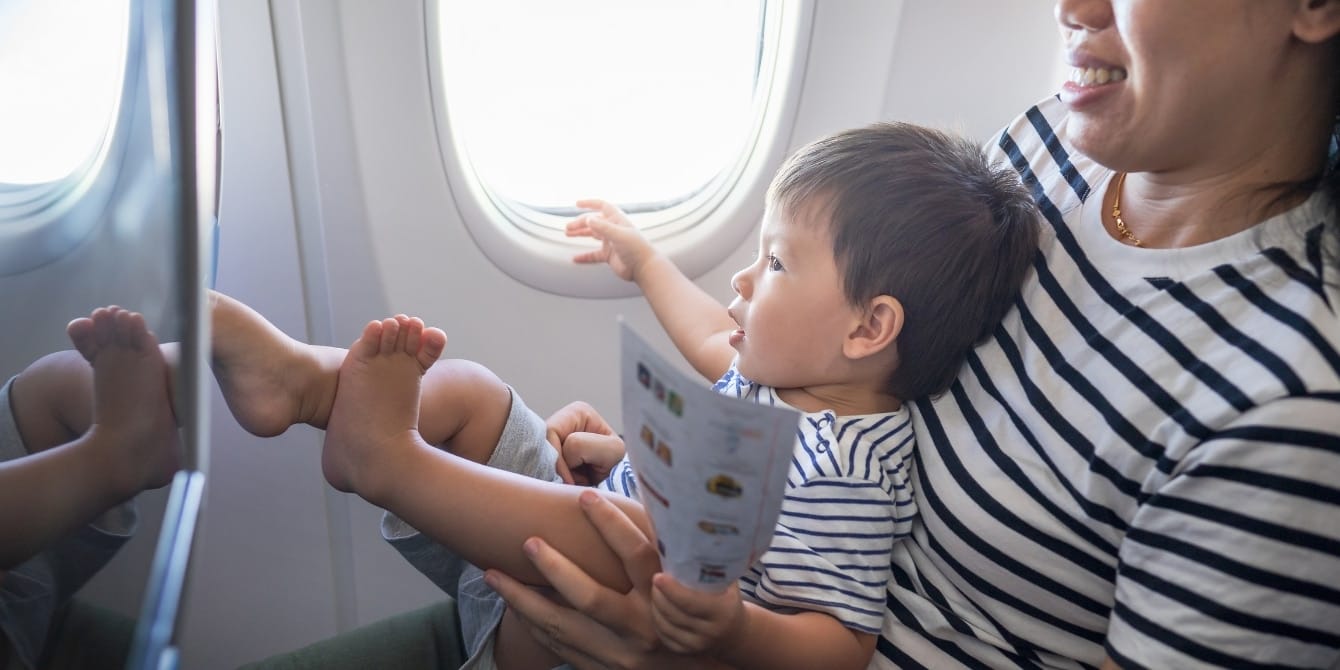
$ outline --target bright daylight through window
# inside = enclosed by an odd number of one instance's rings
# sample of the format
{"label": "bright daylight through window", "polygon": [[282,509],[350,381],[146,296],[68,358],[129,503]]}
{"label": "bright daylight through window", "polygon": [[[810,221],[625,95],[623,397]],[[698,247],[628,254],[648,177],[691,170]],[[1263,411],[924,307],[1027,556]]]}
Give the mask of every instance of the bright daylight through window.
{"label": "bright daylight through window", "polygon": [[454,136],[460,140],[473,173],[493,196],[539,210],[570,208],[577,198],[602,197],[634,210],[662,209],[692,196],[736,164],[752,141],[763,19],[762,1],[680,0],[673,2],[629,2],[625,0],[567,0],[558,3],[527,0],[443,0],[438,14],[445,95]]}
{"label": "bright daylight through window", "polygon": [[122,88],[128,37],[129,3],[110,0],[3,0],[0,4],[0,101],[0,175],[0,184],[39,184],[57,181],[74,173],[100,149],[114,120]]}

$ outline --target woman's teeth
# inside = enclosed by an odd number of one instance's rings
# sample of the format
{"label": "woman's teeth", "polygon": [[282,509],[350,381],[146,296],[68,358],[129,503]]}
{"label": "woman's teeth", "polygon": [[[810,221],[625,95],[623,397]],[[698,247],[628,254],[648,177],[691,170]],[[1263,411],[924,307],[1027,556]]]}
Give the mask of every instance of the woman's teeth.
{"label": "woman's teeth", "polygon": [[1096,68],[1092,67],[1082,68],[1077,67],[1072,69],[1069,79],[1070,82],[1083,86],[1092,86],[1123,81],[1126,77],[1126,71],[1122,68],[1115,67],[1107,68]]}

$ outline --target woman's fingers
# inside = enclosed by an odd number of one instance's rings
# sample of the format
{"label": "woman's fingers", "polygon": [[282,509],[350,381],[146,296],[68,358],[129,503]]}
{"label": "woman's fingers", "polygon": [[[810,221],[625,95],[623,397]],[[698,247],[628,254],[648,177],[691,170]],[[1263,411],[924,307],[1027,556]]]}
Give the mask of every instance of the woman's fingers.
{"label": "woman's fingers", "polygon": [[652,577],[660,570],[660,562],[652,540],[619,508],[593,491],[585,491],[579,498],[581,508],[610,548],[620,557],[627,575],[634,586],[634,590],[645,593],[650,591]]}
{"label": "woman's fingers", "polygon": [[581,649],[590,649],[599,651],[616,649],[621,642],[613,632],[579,613],[550,599],[534,588],[519,582],[496,570],[486,572],[485,580],[507,603],[512,612],[519,617],[535,640],[575,667],[584,670],[610,667]]}
{"label": "woman's fingers", "polygon": [[621,621],[627,617],[627,611],[620,599],[622,595],[598,582],[567,557],[539,538],[529,538],[524,545],[530,560],[560,596],[578,610],[608,625]]}

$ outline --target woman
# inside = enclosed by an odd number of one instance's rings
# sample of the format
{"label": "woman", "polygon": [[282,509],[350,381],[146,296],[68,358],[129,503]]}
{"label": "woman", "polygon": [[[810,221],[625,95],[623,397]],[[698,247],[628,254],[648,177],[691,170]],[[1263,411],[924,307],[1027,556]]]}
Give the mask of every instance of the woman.
{"label": "woman", "polygon": [[[874,666],[1332,667],[1340,661],[1340,396],[1340,278],[1334,133],[1340,94],[1340,0],[1061,0],[1055,10],[1075,73],[1058,96],[1027,112],[998,138],[999,157],[1014,164],[1039,201],[1047,234],[1017,307],[974,354],[949,394],[916,404],[918,527],[895,556],[885,623]],[[672,666],[682,660],[658,649],[646,614],[656,560],[648,542],[604,503],[592,501],[591,514],[639,586],[625,596],[599,587],[537,539],[535,563],[587,616],[559,607],[495,573],[489,576],[538,637],[579,667]]]}

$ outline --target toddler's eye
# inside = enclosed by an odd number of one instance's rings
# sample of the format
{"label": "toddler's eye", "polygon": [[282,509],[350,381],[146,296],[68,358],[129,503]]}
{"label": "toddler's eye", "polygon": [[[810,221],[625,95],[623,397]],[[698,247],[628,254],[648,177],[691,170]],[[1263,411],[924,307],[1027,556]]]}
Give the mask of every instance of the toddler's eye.
{"label": "toddler's eye", "polygon": [[784,269],[782,264],[778,258],[774,255],[770,254],[767,256],[768,266],[771,271],[781,271]]}

